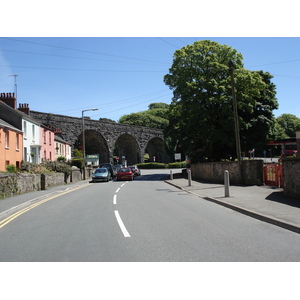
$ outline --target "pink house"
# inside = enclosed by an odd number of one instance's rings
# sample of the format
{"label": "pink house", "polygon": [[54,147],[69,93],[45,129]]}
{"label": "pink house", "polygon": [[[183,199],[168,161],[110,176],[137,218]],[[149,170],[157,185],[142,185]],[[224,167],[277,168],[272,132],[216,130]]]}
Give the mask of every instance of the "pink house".
{"label": "pink house", "polygon": [[55,150],[54,135],[55,137],[54,131],[47,127],[43,125],[41,125],[40,128],[40,132],[41,156],[42,160],[48,160],[55,161]]}

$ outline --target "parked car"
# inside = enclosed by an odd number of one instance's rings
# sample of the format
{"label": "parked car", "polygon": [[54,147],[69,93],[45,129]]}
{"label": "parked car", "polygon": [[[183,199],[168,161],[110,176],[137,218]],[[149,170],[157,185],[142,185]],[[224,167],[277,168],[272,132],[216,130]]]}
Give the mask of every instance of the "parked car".
{"label": "parked car", "polygon": [[123,167],[121,168],[117,171],[116,178],[117,181],[122,180],[130,180],[132,181],[134,177],[134,175],[132,171],[129,167]]}
{"label": "parked car", "polygon": [[114,165],[113,168],[117,174],[118,169],[124,166],[120,165],[122,164],[116,164],[118,165]]}
{"label": "parked car", "polygon": [[137,166],[129,166],[129,169],[130,167],[132,171],[134,175],[135,176],[140,176],[141,174],[141,173]]}
{"label": "parked car", "polygon": [[92,175],[92,182],[105,181],[107,182],[111,180],[111,175],[110,171],[106,168],[97,168]]}
{"label": "parked car", "polygon": [[111,178],[114,178],[116,174],[116,171],[114,169],[112,164],[110,163],[101,163],[100,165],[99,163],[99,168],[106,168],[110,171],[111,175]]}

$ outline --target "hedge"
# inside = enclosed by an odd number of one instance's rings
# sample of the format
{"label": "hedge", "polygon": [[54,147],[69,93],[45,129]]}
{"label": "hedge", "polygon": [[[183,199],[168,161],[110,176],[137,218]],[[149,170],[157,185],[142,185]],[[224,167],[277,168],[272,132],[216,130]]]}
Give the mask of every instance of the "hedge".
{"label": "hedge", "polygon": [[182,162],[176,162],[167,164],[163,163],[153,163],[155,162],[148,163],[144,163],[136,164],[138,168],[143,169],[156,169],[173,168],[185,168],[190,167],[190,164],[184,161]]}

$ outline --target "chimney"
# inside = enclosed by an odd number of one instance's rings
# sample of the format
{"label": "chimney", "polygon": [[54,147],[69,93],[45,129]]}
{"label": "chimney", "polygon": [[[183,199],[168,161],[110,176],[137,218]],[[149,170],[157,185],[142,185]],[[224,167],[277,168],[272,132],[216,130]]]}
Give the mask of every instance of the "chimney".
{"label": "chimney", "polygon": [[29,104],[25,103],[21,104],[19,104],[19,106],[18,110],[28,115],[30,115],[30,113]]}
{"label": "chimney", "polygon": [[0,100],[2,101],[9,106],[15,109],[16,109],[16,98],[14,94],[15,93],[0,93]]}

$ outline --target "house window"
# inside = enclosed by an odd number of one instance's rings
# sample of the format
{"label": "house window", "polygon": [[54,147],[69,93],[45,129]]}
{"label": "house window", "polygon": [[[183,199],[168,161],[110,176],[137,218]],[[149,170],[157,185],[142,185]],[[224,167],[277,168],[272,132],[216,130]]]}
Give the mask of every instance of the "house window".
{"label": "house window", "polygon": [[49,145],[51,145],[51,132],[49,132]]}
{"label": "house window", "polygon": [[32,125],[32,140],[34,143],[35,139],[35,127],[36,126]]}
{"label": "house window", "polygon": [[5,134],[5,147],[8,148],[9,148],[9,131],[6,131]]}
{"label": "house window", "polygon": [[46,150],[44,150],[44,160],[46,160]]}
{"label": "house window", "polygon": [[16,150],[19,150],[19,134],[16,134]]}
{"label": "house window", "polygon": [[24,128],[24,137],[26,140],[27,136],[27,124],[25,120],[23,123],[23,128],[24,126],[23,130]]}
{"label": "house window", "polygon": [[44,144],[46,144],[46,130],[43,130],[43,136]]}

